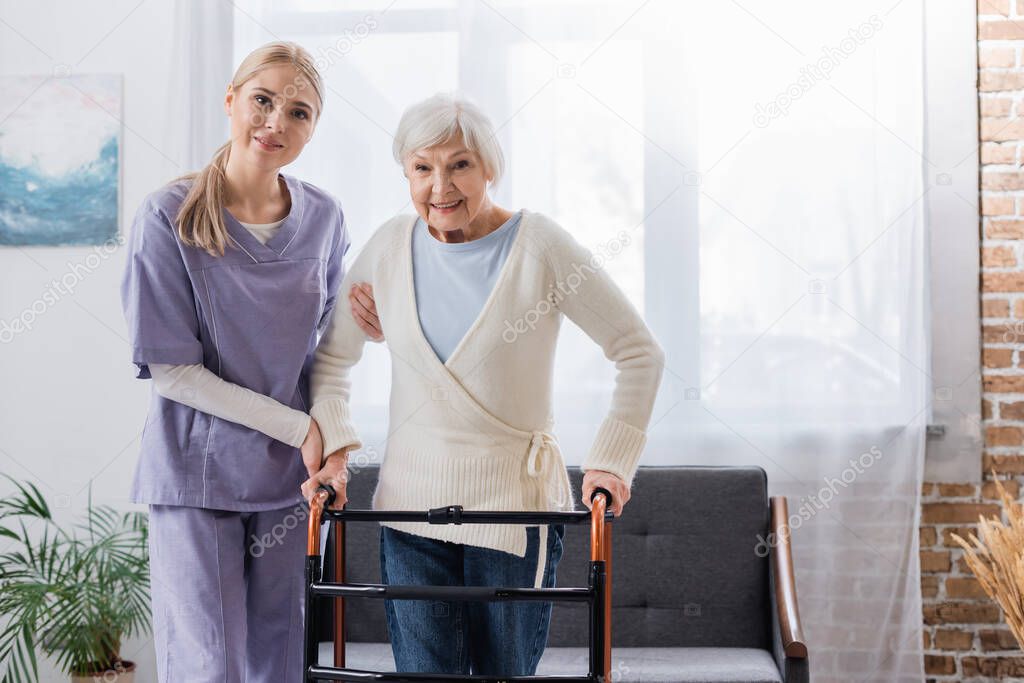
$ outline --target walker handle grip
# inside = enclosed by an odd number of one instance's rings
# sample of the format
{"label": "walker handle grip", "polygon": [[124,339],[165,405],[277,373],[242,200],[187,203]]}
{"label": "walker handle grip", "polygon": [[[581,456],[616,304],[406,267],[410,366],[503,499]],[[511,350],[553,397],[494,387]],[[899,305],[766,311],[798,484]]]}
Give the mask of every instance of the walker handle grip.
{"label": "walker handle grip", "polygon": [[613,499],[612,494],[606,489],[602,487],[596,487],[592,492],[590,498],[591,504],[595,497],[600,493],[605,495],[606,501],[606,509],[611,508]]}
{"label": "walker handle grip", "polygon": [[336,495],[334,488],[327,484],[321,483],[317,489],[317,493],[322,490],[328,492],[328,497],[325,503],[324,508],[329,507],[335,501]]}

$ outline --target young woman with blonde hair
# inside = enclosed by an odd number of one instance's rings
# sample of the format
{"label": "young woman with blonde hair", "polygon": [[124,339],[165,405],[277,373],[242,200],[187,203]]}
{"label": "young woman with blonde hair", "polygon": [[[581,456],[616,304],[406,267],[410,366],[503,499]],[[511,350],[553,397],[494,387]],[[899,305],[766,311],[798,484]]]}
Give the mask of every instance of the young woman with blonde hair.
{"label": "young woman with blonde hair", "polygon": [[[303,579],[302,482],[321,468],[321,438],[316,421],[309,417],[309,373],[319,334],[326,328],[344,272],[342,259],[350,245],[340,202],[326,192],[279,170],[296,159],[312,137],[323,107],[322,81],[308,52],[294,43],[274,42],[258,48],[242,60],[223,99],[232,134],[206,167],[148,195],[135,215],[121,292],[138,377],[155,381],[130,500],[150,505],[150,561],[154,633],[159,681],[296,683],[302,680]],[[362,305],[355,313],[370,336],[378,336],[371,304],[360,290]]]}

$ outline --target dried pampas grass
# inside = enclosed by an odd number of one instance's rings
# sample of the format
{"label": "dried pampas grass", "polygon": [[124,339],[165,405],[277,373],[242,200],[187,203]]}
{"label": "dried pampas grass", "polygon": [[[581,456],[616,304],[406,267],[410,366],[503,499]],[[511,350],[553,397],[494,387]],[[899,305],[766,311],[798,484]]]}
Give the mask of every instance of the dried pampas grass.
{"label": "dried pampas grass", "polygon": [[1004,525],[1000,519],[994,517],[990,519],[979,516],[979,537],[973,533],[969,534],[970,543],[955,533],[951,536],[964,550],[964,558],[985,592],[1000,606],[1006,621],[1019,645],[1024,649],[1024,510],[1005,489],[993,470],[993,476],[1010,526]]}

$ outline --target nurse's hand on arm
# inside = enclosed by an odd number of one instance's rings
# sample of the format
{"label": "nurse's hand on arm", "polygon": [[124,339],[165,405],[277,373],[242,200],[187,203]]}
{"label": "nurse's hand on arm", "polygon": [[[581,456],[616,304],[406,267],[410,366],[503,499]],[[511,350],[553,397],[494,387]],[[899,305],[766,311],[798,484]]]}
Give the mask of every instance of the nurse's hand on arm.
{"label": "nurse's hand on arm", "polygon": [[372,341],[379,342],[383,341],[384,337],[377,312],[371,284],[364,282],[360,282],[352,285],[349,291],[349,301],[352,313],[356,323],[369,336]]}

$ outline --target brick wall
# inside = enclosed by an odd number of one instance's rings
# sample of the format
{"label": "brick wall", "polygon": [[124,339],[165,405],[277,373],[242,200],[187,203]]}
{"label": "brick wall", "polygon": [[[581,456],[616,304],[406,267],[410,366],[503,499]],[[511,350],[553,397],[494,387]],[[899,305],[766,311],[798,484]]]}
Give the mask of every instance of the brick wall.
{"label": "brick wall", "polygon": [[998,514],[1000,506],[990,470],[994,469],[1010,493],[1019,498],[1020,482],[1024,480],[1024,307],[1024,174],[1021,166],[1024,125],[1024,0],[978,0],[978,35],[981,190],[980,200],[982,316],[982,360],[984,451],[981,456],[985,480],[983,484],[928,482],[923,488],[921,547],[925,664],[928,681],[978,681],[1024,678],[1024,655],[1007,628],[996,605],[985,595],[963,560],[959,546],[951,539],[952,532],[965,536],[976,528],[977,516]]}

